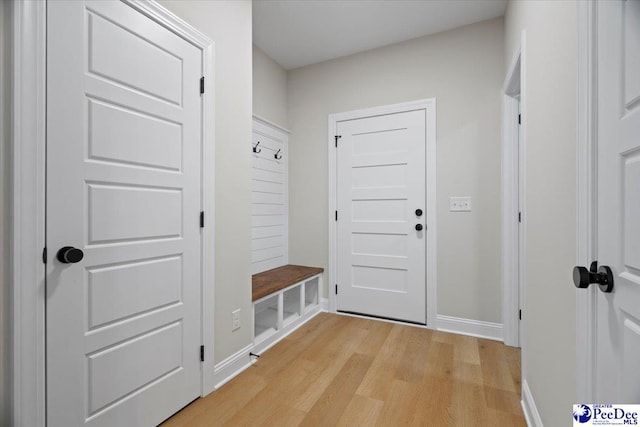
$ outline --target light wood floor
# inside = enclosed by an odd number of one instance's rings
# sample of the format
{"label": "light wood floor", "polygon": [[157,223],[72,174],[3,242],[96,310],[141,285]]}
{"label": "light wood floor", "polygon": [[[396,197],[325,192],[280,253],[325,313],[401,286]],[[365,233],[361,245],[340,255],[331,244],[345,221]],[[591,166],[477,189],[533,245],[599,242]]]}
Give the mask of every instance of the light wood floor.
{"label": "light wood floor", "polygon": [[164,427],[187,426],[410,426],[526,426],[520,405],[520,350],[494,341],[450,334],[419,328],[364,319],[323,313],[261,356],[257,363],[217,391],[193,403],[164,423]]}

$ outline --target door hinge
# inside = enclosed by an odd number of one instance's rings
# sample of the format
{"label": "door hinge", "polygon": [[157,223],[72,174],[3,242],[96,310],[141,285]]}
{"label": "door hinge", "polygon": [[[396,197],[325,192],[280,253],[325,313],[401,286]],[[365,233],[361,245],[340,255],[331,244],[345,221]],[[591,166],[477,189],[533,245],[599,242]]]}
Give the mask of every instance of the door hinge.
{"label": "door hinge", "polygon": [[337,296],[338,292],[338,286],[339,285],[335,284],[335,293]]}
{"label": "door hinge", "polygon": [[200,79],[200,94],[204,94],[205,90],[205,78],[203,75]]}
{"label": "door hinge", "polygon": [[200,361],[203,362],[204,362],[205,358],[204,360],[204,345],[201,345],[200,348]]}
{"label": "door hinge", "polygon": [[522,217],[521,212],[518,212],[518,222],[521,223],[522,221]]}
{"label": "door hinge", "polygon": [[338,143],[338,139],[339,139],[343,136],[339,135],[335,135],[335,147],[337,147]]}
{"label": "door hinge", "polygon": [[204,211],[201,211],[200,213],[199,220],[200,228],[204,228]]}
{"label": "door hinge", "polygon": [[522,311],[520,308],[519,313],[519,320],[522,320]]}
{"label": "door hinge", "polygon": [[47,256],[47,248],[45,247],[43,248],[42,257],[42,262],[45,264],[47,264],[48,257]]}
{"label": "door hinge", "polygon": [[521,122],[521,114],[519,114],[518,117],[518,123],[520,126]]}
{"label": "door hinge", "polygon": [[335,214],[335,221],[339,220],[338,219],[338,212],[336,209]]}

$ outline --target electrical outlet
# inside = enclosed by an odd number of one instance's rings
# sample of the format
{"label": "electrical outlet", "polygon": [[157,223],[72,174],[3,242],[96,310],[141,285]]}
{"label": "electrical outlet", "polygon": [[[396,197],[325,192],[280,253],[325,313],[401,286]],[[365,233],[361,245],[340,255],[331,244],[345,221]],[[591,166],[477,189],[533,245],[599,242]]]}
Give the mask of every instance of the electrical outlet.
{"label": "electrical outlet", "polygon": [[467,196],[465,197],[450,197],[450,212],[471,212],[471,197]]}
{"label": "electrical outlet", "polygon": [[241,327],[240,320],[240,309],[237,309],[232,312],[232,331],[234,331],[240,328]]}

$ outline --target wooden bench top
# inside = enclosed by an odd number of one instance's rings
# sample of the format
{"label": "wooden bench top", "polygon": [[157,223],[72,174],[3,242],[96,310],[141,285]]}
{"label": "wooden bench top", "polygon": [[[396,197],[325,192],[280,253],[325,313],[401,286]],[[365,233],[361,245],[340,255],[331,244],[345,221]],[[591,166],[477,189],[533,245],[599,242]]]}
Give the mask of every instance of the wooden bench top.
{"label": "wooden bench top", "polygon": [[252,301],[255,301],[280,290],[323,272],[324,268],[311,267],[295,265],[287,265],[256,274],[252,276]]}

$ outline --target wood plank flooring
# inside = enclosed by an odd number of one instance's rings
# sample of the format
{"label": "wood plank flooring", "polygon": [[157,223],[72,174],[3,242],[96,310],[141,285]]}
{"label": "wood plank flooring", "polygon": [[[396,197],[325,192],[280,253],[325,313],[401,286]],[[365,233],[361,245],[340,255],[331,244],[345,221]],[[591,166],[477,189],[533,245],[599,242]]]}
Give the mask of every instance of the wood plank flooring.
{"label": "wood plank flooring", "polygon": [[498,342],[366,319],[322,313],[262,355],[257,363],[217,391],[204,398],[197,400],[165,422],[163,427],[247,426],[526,426],[520,405],[520,350]]}

